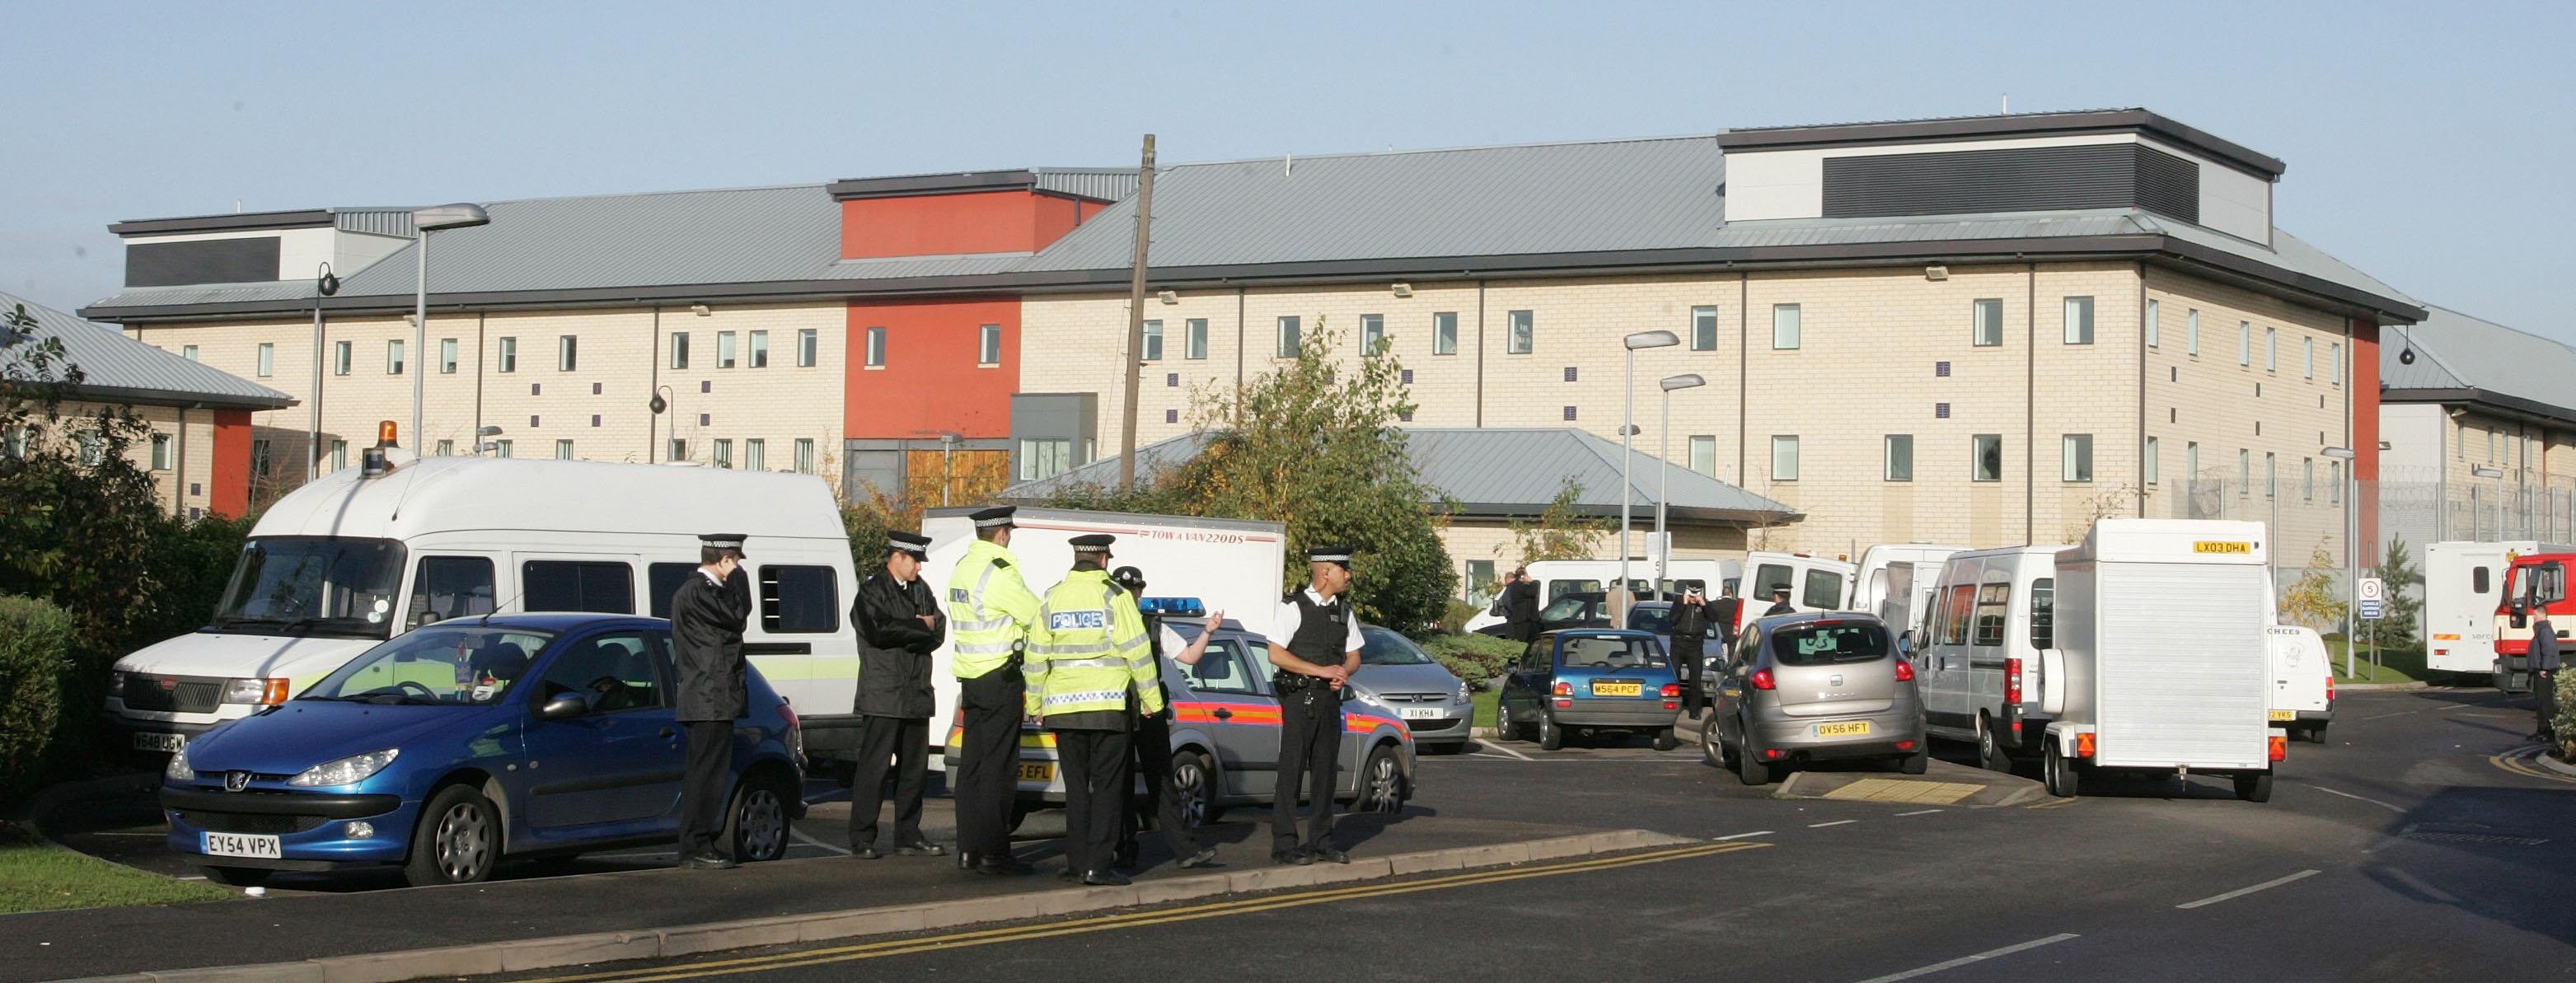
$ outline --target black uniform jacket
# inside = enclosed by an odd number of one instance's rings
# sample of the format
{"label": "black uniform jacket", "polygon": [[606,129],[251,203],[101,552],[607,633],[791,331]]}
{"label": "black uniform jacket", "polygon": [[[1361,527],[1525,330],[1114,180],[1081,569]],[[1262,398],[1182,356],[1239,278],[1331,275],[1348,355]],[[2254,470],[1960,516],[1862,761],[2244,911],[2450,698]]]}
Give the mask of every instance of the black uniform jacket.
{"label": "black uniform jacket", "polygon": [[691,573],[674,593],[671,606],[674,659],[678,675],[678,716],[679,721],[735,720],[747,715],[747,670],[743,652],[743,633],[751,608],[746,575],[738,569],[726,586],[719,587],[701,573]]}
{"label": "black uniform jacket", "polygon": [[[925,719],[934,713],[930,654],[945,640],[946,620],[928,586],[918,578],[906,586],[881,569],[865,579],[857,589],[850,619],[859,636],[860,668],[856,708],[861,715]],[[932,615],[933,623],[925,624],[918,615]]]}

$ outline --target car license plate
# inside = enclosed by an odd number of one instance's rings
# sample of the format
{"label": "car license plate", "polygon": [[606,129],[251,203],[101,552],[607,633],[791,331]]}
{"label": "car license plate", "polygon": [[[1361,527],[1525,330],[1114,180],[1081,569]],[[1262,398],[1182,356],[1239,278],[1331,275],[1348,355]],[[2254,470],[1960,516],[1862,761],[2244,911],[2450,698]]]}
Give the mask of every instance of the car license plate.
{"label": "car license plate", "polygon": [[1866,735],[1871,733],[1871,724],[1866,721],[1849,721],[1851,722],[1824,723],[1817,725],[1816,734],[1820,737],[1849,736]]}
{"label": "car license plate", "polygon": [[1442,708],[1434,707],[1405,707],[1400,710],[1401,718],[1408,720],[1439,719],[1446,715]]}
{"label": "car license plate", "polygon": [[1022,763],[1019,767],[1018,780],[1026,782],[1051,783],[1054,777],[1054,764],[1042,763]]}
{"label": "car license plate", "polygon": [[2271,721],[2295,721],[2296,717],[2296,711],[2290,710],[2272,710],[2269,715]]}
{"label": "car license plate", "polygon": [[282,851],[279,837],[274,835],[259,835],[204,832],[201,836],[201,852],[210,856],[282,859]]}
{"label": "car license plate", "polygon": [[182,749],[187,740],[186,735],[180,734],[150,733],[134,733],[132,737],[132,747],[136,750],[166,752],[174,753]]}
{"label": "car license plate", "polygon": [[1642,683],[1631,681],[1615,682],[1603,681],[1593,683],[1591,687],[1592,695],[1602,697],[1636,697],[1642,695]]}

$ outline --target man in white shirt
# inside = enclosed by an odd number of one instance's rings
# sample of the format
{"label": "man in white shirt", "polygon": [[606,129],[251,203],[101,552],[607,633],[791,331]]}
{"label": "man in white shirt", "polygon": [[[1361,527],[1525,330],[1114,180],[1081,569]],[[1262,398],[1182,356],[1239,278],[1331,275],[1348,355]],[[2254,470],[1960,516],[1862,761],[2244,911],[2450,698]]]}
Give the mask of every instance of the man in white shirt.
{"label": "man in white shirt", "polygon": [[[1349,547],[1333,546],[1310,549],[1310,585],[1288,595],[1276,611],[1268,635],[1268,658],[1275,669],[1273,684],[1282,707],[1282,729],[1273,807],[1273,862],[1305,866],[1319,859],[1347,864],[1350,857],[1330,843],[1340,743],[1344,725],[1339,692],[1360,666],[1361,632],[1345,594],[1351,578]],[[1295,817],[1300,776],[1312,776],[1307,798],[1313,811],[1304,843],[1300,844]]]}

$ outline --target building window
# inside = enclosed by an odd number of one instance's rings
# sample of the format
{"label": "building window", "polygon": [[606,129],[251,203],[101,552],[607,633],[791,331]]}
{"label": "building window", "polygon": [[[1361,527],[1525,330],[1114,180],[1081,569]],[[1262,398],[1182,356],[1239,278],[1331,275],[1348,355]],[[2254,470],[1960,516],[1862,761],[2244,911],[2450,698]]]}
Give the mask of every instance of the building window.
{"label": "building window", "polygon": [[1534,311],[1525,310],[1507,312],[1507,354],[1531,354],[1534,350]]}
{"label": "building window", "polygon": [[2344,368],[2340,343],[2330,343],[2329,348],[2330,352],[2329,357],[2332,372],[2331,381],[2339,386],[2344,380]]}
{"label": "building window", "polygon": [[2313,502],[2315,485],[2314,463],[2313,458],[2302,458],[2302,501]]}
{"label": "building window", "polygon": [[1016,480],[1027,481],[1050,477],[1070,470],[1073,443],[1070,439],[1054,438],[1050,439],[1022,439],[1018,443]]}
{"label": "building window", "polygon": [[1689,466],[1691,470],[1713,477],[1716,461],[1716,439],[1714,435],[1695,435],[1688,438]]}
{"label": "building window", "polygon": [[765,329],[748,332],[749,356],[750,368],[766,368],[769,361],[769,333]]}
{"label": "building window", "polygon": [[404,371],[404,351],[405,343],[401,340],[392,340],[388,342],[386,360],[386,372],[390,375],[401,375]]}
{"label": "building window", "polygon": [[1208,320],[1201,318],[1185,319],[1184,358],[1191,360],[1205,360],[1208,356]]}
{"label": "building window", "polygon": [[563,335],[559,337],[558,365],[559,371],[569,372],[577,369],[577,335]]}
{"label": "building window", "polygon": [[1465,564],[1465,576],[1462,581],[1463,592],[1462,599],[1471,604],[1481,606],[1490,602],[1496,593],[1497,572],[1495,560],[1467,560]]}
{"label": "building window", "polygon": [[687,332],[673,332],[670,337],[670,355],[669,368],[676,370],[686,370],[689,366],[689,343],[690,337]]}
{"label": "building window", "polygon": [[1435,312],[1433,316],[1433,355],[1455,355],[1457,348],[1458,315],[1454,312]]}
{"label": "building window", "polygon": [[689,459],[686,439],[673,438],[669,440],[666,459],[672,461],[684,461]]}
{"label": "building window", "polygon": [[2067,434],[2062,437],[2062,480],[2072,483],[2090,483],[2093,479],[2093,440],[2090,434]]}
{"label": "building window", "polygon": [[1362,351],[1363,356],[1373,357],[1383,353],[1387,344],[1382,315],[1374,314],[1360,315]]}
{"label": "building window", "polygon": [[575,460],[574,449],[574,441],[567,439],[557,439],[555,443],[555,459],[562,460]]}
{"label": "building window", "polygon": [[1302,346],[1300,334],[1300,319],[1296,316],[1282,316],[1277,318],[1277,327],[1276,358],[1294,358],[1298,356]]}
{"label": "building window", "polygon": [[801,367],[813,367],[817,361],[819,338],[818,329],[799,329],[797,336],[797,345],[796,366]]}
{"label": "building window", "polygon": [[493,456],[501,458],[513,458],[513,440],[499,439],[491,442],[493,450]]}
{"label": "building window", "polygon": [[2314,337],[2302,338],[2303,378],[2311,379],[2315,378],[2315,364]]}
{"label": "building window", "polygon": [[257,364],[256,372],[258,377],[269,377],[273,375],[274,369],[274,343],[263,343],[257,346]]}
{"label": "building window", "polygon": [[2002,436],[1997,434],[1980,434],[1972,437],[1972,480],[1978,482],[1998,482],[2002,479],[2003,465]]}
{"label": "building window", "polygon": [[1775,481],[1798,481],[1800,465],[1799,436],[1789,435],[1785,436],[1773,436],[1771,440],[1772,454],[1771,478]]}
{"label": "building window", "polygon": [[811,474],[814,470],[814,441],[809,438],[797,438],[793,444],[794,468],[797,474]]}
{"label": "building window", "polygon": [[730,331],[718,332],[718,369],[731,369],[736,367],[738,358],[737,353],[737,333]]}
{"label": "building window", "polygon": [[1158,319],[1141,321],[1141,332],[1139,356],[1140,361],[1160,361],[1163,356],[1163,322]]}
{"label": "building window", "polygon": [[338,376],[349,376],[352,370],[353,343],[349,341],[340,341],[335,343],[333,353],[333,373]]}
{"label": "building window", "polygon": [[883,327],[871,327],[866,329],[865,340],[864,366],[868,368],[882,368],[886,366],[887,329]]}
{"label": "building window", "polygon": [[267,439],[254,439],[251,443],[251,471],[254,480],[265,480],[272,475],[272,450],[271,441]]}
{"label": "building window", "polygon": [[1693,351],[1714,351],[1717,345],[1718,309],[1714,306],[1696,306],[1691,309],[1690,345]]}
{"label": "building window", "polygon": [[343,440],[334,440],[331,444],[329,456],[330,470],[336,471],[346,468],[347,450],[347,442]]}
{"label": "building window", "polygon": [[733,441],[729,439],[715,439],[713,443],[713,465],[718,468],[733,468]]}
{"label": "building window", "polygon": [[190,361],[200,361],[199,346],[191,344],[182,346],[181,356]]}
{"label": "building window", "polygon": [[161,433],[153,433],[150,440],[151,469],[156,471],[169,470],[171,466],[171,458],[172,444],[170,435]]}
{"label": "building window", "polygon": [[516,368],[516,345],[514,337],[503,337],[498,339],[497,361],[497,373],[514,373]]}
{"label": "building window", "polygon": [[443,439],[435,442],[434,456],[453,456],[454,443],[452,439]]}
{"label": "building window", "polygon": [[2160,301],[2150,299],[2145,302],[2144,322],[2145,342],[2149,348],[2159,347],[2161,338],[2160,321]]}
{"label": "building window", "polygon": [[440,366],[439,370],[441,374],[453,374],[457,372],[459,360],[458,341],[452,337],[440,341]]}
{"label": "building window", "polygon": [[1972,302],[1972,345],[1979,347],[1995,347],[2003,344],[2003,301],[1999,299],[1978,299]]}
{"label": "building window", "polygon": [[2094,342],[2094,298],[2086,296],[2064,298],[2064,342],[2071,345],[2088,345]]}
{"label": "building window", "polygon": [[2194,356],[2199,355],[2201,347],[2200,314],[2196,309],[2187,310],[2186,328],[2187,336],[2187,354]]}
{"label": "building window", "polygon": [[978,367],[997,367],[1000,362],[1002,342],[1001,327],[997,324],[985,324],[978,327]]}
{"label": "building window", "polygon": [[2142,470],[2144,483],[2155,486],[2160,480],[2160,446],[2158,437],[2148,436],[2144,441]]}
{"label": "building window", "polygon": [[2343,490],[2343,467],[2340,460],[2330,460],[2328,477],[2329,485],[2329,500],[2331,504],[2341,505]]}
{"label": "building window", "polygon": [[1884,459],[1883,480],[1894,482],[1911,482],[1913,475],[1913,436],[1909,434],[1895,434],[1884,437]]}
{"label": "building window", "polygon": [[2251,367],[2252,339],[2250,322],[2240,320],[2240,337],[2239,352],[2240,366]]}
{"label": "building window", "polygon": [[2278,497],[2276,455],[2268,451],[2264,456],[2266,499]]}
{"label": "building window", "polygon": [[2238,484],[2240,498],[2250,498],[2251,478],[2251,459],[2250,450],[2240,448],[2239,461]]}
{"label": "building window", "polygon": [[765,440],[760,438],[752,438],[744,440],[744,469],[754,471],[765,471]]}
{"label": "building window", "polygon": [[1799,304],[1776,304],[1774,308],[1774,334],[1772,347],[1776,350],[1792,350],[1800,348],[1802,343],[1802,310]]}
{"label": "building window", "polygon": [[2188,442],[2186,447],[2185,476],[2187,487],[2197,482],[2200,478],[2199,461],[2199,448],[2197,442]]}
{"label": "building window", "polygon": [[2277,328],[2267,327],[2265,332],[2266,358],[2266,372],[2278,372],[2278,355]]}

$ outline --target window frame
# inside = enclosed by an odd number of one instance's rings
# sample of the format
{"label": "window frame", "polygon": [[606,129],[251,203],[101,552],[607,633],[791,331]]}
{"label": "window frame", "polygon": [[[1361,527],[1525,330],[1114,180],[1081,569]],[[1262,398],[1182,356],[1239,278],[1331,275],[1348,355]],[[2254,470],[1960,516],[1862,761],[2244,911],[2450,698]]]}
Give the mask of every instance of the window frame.
{"label": "window frame", "polygon": [[[1800,435],[1776,435],[1771,435],[1771,482],[1798,482],[1802,466]],[[1782,454],[1784,443],[1788,454],[1787,476],[1782,476]]]}
{"label": "window frame", "polygon": [[[1888,482],[1913,482],[1913,464],[1914,434],[1888,434],[1883,436],[1883,468],[1882,480]],[[1902,447],[1901,461],[1899,451]]]}
{"label": "window frame", "polygon": [[756,369],[768,368],[769,358],[769,332],[763,329],[747,331],[746,343],[748,368]]}
{"label": "window frame", "polygon": [[352,374],[354,341],[342,340],[334,343],[333,354],[333,375],[344,377]]}
{"label": "window frame", "polygon": [[2160,457],[2160,438],[2155,435],[2149,435],[2144,438],[2142,450],[2142,467],[2144,484],[2154,486],[2160,483],[2161,464]]}
{"label": "window frame", "polygon": [[2095,298],[2088,294],[2062,297],[2062,329],[2065,345],[2092,345],[2095,341]]}
{"label": "window frame", "polygon": [[1275,326],[1276,331],[1274,357],[1280,359],[1295,359],[1301,355],[1303,340],[1301,315],[1281,315],[1276,317]]}
{"label": "window frame", "polygon": [[460,360],[459,338],[442,338],[439,343],[439,374],[457,374]]}
{"label": "window frame", "polygon": [[[496,610],[497,596],[497,568],[490,556],[470,554],[423,554],[416,557],[410,591],[406,594],[402,616],[405,622],[402,631],[408,631],[425,623],[420,617],[427,611],[429,601],[434,595],[424,592],[433,579],[431,567],[433,563],[441,565],[480,565],[482,606],[480,610],[465,610],[443,616],[441,621],[465,617],[476,617]],[[465,596],[472,598],[470,589]],[[462,606],[472,607],[470,601]]]}
{"label": "window frame", "polygon": [[668,337],[668,360],[667,367],[672,370],[685,370],[689,369],[690,347],[690,333],[685,331],[673,331]]}
{"label": "window frame", "polygon": [[765,471],[765,438],[744,438],[743,443],[743,471]]}
{"label": "window frame", "polygon": [[407,368],[406,340],[402,339],[391,339],[387,341],[386,358],[386,374],[396,376],[403,375]]}
{"label": "window frame", "polygon": [[2303,359],[2303,379],[2315,379],[2316,357],[2314,341],[2314,335],[2302,337]]}
{"label": "window frame", "polygon": [[[630,615],[634,613],[634,571],[632,565],[622,560],[587,560],[552,558],[532,558],[519,563],[519,609],[526,612],[568,612]],[[568,568],[575,576],[574,591],[583,605],[592,601],[591,586],[586,579],[591,574],[605,575],[612,570],[616,572],[616,588],[623,593],[623,608],[561,607],[536,607],[541,598],[533,586],[537,581],[536,573],[539,566]]]}
{"label": "window frame", "polygon": [[[1971,477],[1972,483],[1997,483],[2002,481],[2006,463],[2003,457],[2003,438],[2001,434],[1972,434]],[[1995,465],[1991,476],[1980,476],[1987,456],[1986,447],[1992,445]]]}
{"label": "window frame", "polygon": [[814,367],[817,363],[819,354],[819,330],[811,328],[798,329],[796,341],[797,347],[796,368]]}
{"label": "window frame", "polygon": [[1140,322],[1140,347],[1137,360],[1145,362],[1154,362],[1163,360],[1164,349],[1163,324],[1162,319],[1145,319]]}
{"label": "window frame", "polygon": [[566,372],[577,371],[578,359],[578,334],[562,334],[558,340],[558,371]]}
{"label": "window frame", "polygon": [[2150,298],[2145,301],[2144,310],[2144,334],[2146,346],[2150,348],[2160,348],[2161,338],[2161,318],[2160,303],[2158,299]]}
{"label": "window frame", "polygon": [[863,329],[863,369],[885,369],[887,361],[888,349],[887,328],[880,326],[873,326]]}
{"label": "window frame", "polygon": [[261,342],[256,348],[256,376],[262,378],[271,377],[274,373],[275,345],[271,342]]}
{"label": "window frame", "polygon": [[720,370],[736,369],[740,363],[740,353],[738,331],[717,331],[717,363],[715,367]]}
{"label": "window frame", "polygon": [[2001,347],[2003,343],[2003,300],[1999,298],[1977,298],[1972,301],[1972,347]]}
{"label": "window frame", "polygon": [[515,373],[517,363],[516,340],[514,335],[497,338],[496,374]]}
{"label": "window frame", "polygon": [[559,438],[555,441],[554,458],[558,460],[573,460],[577,459],[574,455],[573,439]]}
{"label": "window frame", "polygon": [[1971,622],[1969,646],[1979,648],[1998,648],[2004,646],[2009,636],[2010,606],[2012,584],[2007,580],[1986,581],[1976,585],[1974,610]]}
{"label": "window frame", "polygon": [[1776,303],[1771,306],[1773,311],[1772,351],[1786,351],[1801,350],[1803,343],[1803,309],[1801,303]]}
{"label": "window frame", "polygon": [[1534,355],[1535,341],[1535,309],[1507,310],[1506,329],[1506,354]]}
{"label": "window frame", "polygon": [[2093,457],[2094,445],[2092,434],[2062,434],[2061,449],[2062,480],[2066,483],[2093,483],[2095,474]]}
{"label": "window frame", "polygon": [[[755,603],[761,629],[764,633],[779,635],[812,635],[835,634],[841,630],[842,616],[839,604],[839,585],[835,568],[826,564],[761,564],[755,577]],[[820,575],[827,590],[820,602],[819,613],[829,618],[824,627],[783,627],[782,597],[776,591],[785,582],[783,577],[773,575],[774,571],[796,571]]]}
{"label": "window frame", "polygon": [[[1716,435],[1690,435],[1686,441],[1689,469],[1713,478],[1716,464]],[[1704,469],[1699,466],[1701,447],[1706,447],[1708,466]]]}
{"label": "window frame", "polygon": [[1694,351],[1713,351],[1717,348],[1719,308],[1715,305],[1694,305],[1690,311],[1690,348]]}
{"label": "window frame", "polygon": [[733,465],[733,440],[729,438],[716,438],[711,441],[711,466],[720,469],[731,469]]}
{"label": "window frame", "polygon": [[1433,312],[1433,356],[1457,355],[1458,313],[1453,311]]}
{"label": "window frame", "polygon": [[2187,356],[2198,357],[2201,353],[2201,326],[2200,312],[2196,309],[2187,309]]}
{"label": "window frame", "polygon": [[1372,358],[1384,355],[1388,348],[1388,341],[1384,326],[1384,316],[1380,314],[1360,314],[1359,318],[1360,324],[1360,355],[1365,358]]}
{"label": "window frame", "polygon": [[814,451],[815,445],[812,438],[795,438],[792,447],[793,463],[796,473],[811,474],[815,465]]}
{"label": "window frame", "polygon": [[1184,360],[1206,360],[1209,356],[1209,318],[1184,318]]}

